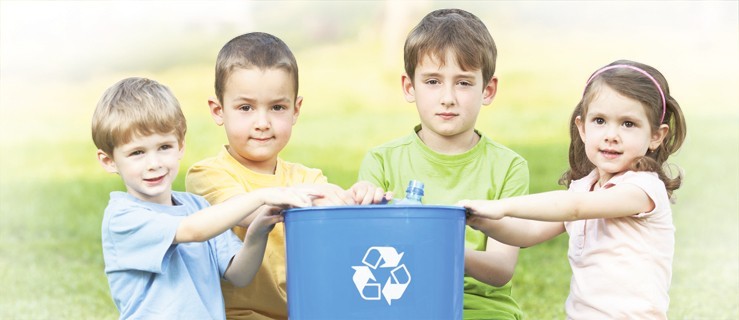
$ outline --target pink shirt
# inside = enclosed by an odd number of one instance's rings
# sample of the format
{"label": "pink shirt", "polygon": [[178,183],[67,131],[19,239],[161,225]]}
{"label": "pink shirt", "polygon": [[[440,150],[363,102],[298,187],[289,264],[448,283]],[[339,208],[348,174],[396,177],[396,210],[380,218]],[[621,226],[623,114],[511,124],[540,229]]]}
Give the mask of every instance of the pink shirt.
{"label": "pink shirt", "polygon": [[[669,199],[663,182],[652,172],[628,172],[610,179],[604,188],[626,183],[639,187],[656,203],[653,211],[622,218],[581,220],[563,223],[570,237],[568,255],[573,275],[571,279],[570,291],[565,307],[568,318],[575,319],[667,319],[669,300],[668,291],[671,283],[672,263],[674,252],[674,229]],[[592,186],[598,180],[596,171],[587,176],[570,184],[570,192],[590,192]]]}

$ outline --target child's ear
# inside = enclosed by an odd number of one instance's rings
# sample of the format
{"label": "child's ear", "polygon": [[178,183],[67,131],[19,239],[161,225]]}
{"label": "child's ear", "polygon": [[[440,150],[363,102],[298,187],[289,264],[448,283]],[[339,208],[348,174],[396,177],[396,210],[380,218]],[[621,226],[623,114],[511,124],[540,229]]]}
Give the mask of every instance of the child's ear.
{"label": "child's ear", "polygon": [[585,132],[584,127],[581,116],[577,116],[575,119],[575,124],[578,130],[581,141],[585,142]]}
{"label": "child's ear", "polygon": [[497,77],[493,76],[487,83],[483,89],[483,105],[488,105],[491,103],[497,92],[497,87],[498,81]]}
{"label": "child's ear", "polygon": [[415,94],[414,87],[412,81],[409,76],[405,73],[401,76],[401,78],[403,91],[406,101],[410,103],[415,102]]}
{"label": "child's ear", "polygon": [[208,100],[209,110],[210,108],[210,113],[215,122],[218,126],[222,126],[224,122],[223,117],[223,108],[219,101],[215,98],[211,96]]}
{"label": "child's ear", "polygon": [[295,125],[297,121],[300,112],[301,106],[302,108],[303,97],[301,96],[297,96],[294,106],[293,121],[293,125]]}
{"label": "child's ear", "polygon": [[652,135],[652,140],[651,140],[649,149],[654,150],[658,148],[662,143],[664,139],[669,131],[669,126],[666,124],[662,124]]}
{"label": "child's ear", "polygon": [[110,173],[118,173],[116,165],[112,157],[111,157],[103,151],[99,149],[97,151],[97,157],[98,161],[105,170]]}
{"label": "child's ear", "polygon": [[180,160],[184,157],[185,149],[185,143],[184,139],[181,143],[180,141],[180,145],[178,153],[178,160]]}

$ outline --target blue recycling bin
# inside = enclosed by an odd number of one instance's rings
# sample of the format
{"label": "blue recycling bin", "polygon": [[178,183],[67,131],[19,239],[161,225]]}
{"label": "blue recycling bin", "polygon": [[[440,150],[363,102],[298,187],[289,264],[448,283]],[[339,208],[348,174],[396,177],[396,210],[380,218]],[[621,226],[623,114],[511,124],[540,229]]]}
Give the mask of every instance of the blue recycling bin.
{"label": "blue recycling bin", "polygon": [[288,310],[290,319],[461,319],[463,307],[464,244],[465,211],[462,207],[429,205],[368,205],[360,206],[315,207],[290,209],[285,212]]}

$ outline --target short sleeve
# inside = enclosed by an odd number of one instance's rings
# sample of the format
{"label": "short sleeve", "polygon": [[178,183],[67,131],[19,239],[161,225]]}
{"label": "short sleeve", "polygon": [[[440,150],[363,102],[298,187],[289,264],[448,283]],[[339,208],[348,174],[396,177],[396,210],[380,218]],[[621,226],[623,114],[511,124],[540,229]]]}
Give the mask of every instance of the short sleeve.
{"label": "short sleeve", "polygon": [[227,230],[227,231],[219,235],[214,239],[215,243],[217,261],[219,270],[219,275],[223,277],[233,257],[243,247],[243,243],[232,230]]}
{"label": "short sleeve", "polygon": [[305,179],[305,183],[313,183],[317,184],[324,183],[328,183],[328,180],[326,176],[324,176],[321,170],[313,169],[315,170],[310,170],[306,172]]}
{"label": "short sleeve", "polygon": [[358,181],[367,181],[387,191],[389,185],[385,183],[384,172],[382,164],[382,160],[381,156],[372,151],[371,151],[366,154],[361,163],[358,174]]}
{"label": "short sleeve", "polygon": [[230,172],[221,168],[212,167],[203,165],[195,165],[188,170],[186,177],[186,187],[187,191],[204,197],[211,204],[221,203],[236,195],[246,193],[246,188],[241,184],[239,180],[232,176]]}
{"label": "short sleeve", "polygon": [[106,267],[106,272],[129,270],[135,270],[160,273],[166,268],[168,259],[174,250],[173,240],[180,222],[186,217],[182,216],[175,216],[155,212],[150,209],[139,206],[129,206],[111,214],[107,222],[107,229],[109,241],[105,244],[110,248],[103,248],[112,254],[111,259]]}
{"label": "short sleeve", "polygon": [[669,206],[669,200],[664,183],[660,180],[656,174],[652,172],[637,172],[629,171],[624,174],[619,181],[615,182],[617,184],[631,184],[636,186],[643,190],[654,203],[656,205],[652,211],[637,214],[633,217],[641,218],[651,216],[656,212],[664,212],[670,210],[665,210],[664,206]]}
{"label": "short sleeve", "polygon": [[517,158],[511,165],[506,175],[502,190],[500,195],[500,199],[529,194],[529,178],[530,180],[528,165],[524,159],[521,158]]}

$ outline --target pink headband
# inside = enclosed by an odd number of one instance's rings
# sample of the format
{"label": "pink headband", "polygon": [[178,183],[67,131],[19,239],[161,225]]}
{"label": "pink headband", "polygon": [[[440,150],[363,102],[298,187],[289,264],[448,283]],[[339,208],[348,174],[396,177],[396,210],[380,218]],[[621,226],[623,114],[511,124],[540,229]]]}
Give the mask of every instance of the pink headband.
{"label": "pink headband", "polygon": [[619,68],[626,68],[634,70],[641,73],[651,80],[654,83],[658,90],[662,99],[662,104],[663,108],[662,111],[662,115],[660,119],[660,125],[663,121],[665,116],[666,110],[666,101],[664,93],[660,85],[656,79],[651,75],[647,72],[637,67],[631,65],[619,64],[617,65],[613,65],[604,67],[595,72],[588,80],[586,84],[586,88],[595,77],[604,72],[608,70]]}

